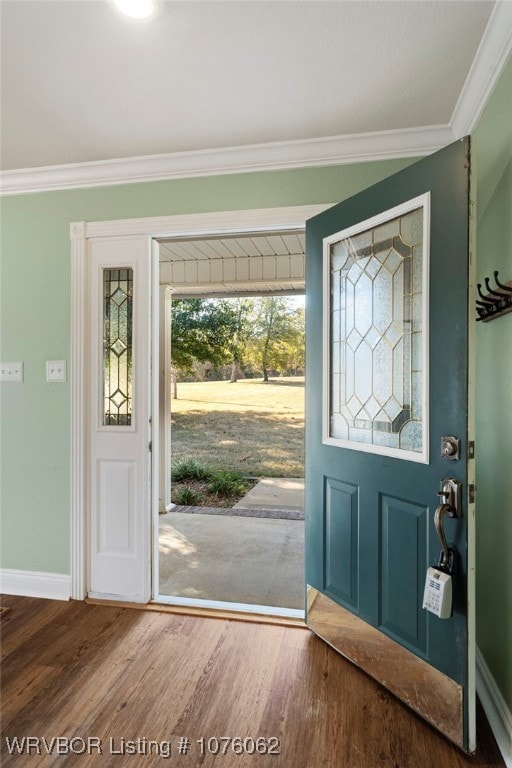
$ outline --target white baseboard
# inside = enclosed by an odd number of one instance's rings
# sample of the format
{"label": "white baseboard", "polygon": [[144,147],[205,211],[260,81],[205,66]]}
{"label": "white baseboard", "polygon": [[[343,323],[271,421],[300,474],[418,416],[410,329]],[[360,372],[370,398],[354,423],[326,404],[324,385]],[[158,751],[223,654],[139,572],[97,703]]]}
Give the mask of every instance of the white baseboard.
{"label": "white baseboard", "polygon": [[61,600],[69,600],[71,595],[71,579],[70,575],[65,574],[18,570],[12,569],[0,569],[0,592],[7,594]]}
{"label": "white baseboard", "polygon": [[507,768],[512,768],[512,715],[489,669],[481,652],[477,646],[476,651],[476,682],[477,692],[495,738],[504,759]]}

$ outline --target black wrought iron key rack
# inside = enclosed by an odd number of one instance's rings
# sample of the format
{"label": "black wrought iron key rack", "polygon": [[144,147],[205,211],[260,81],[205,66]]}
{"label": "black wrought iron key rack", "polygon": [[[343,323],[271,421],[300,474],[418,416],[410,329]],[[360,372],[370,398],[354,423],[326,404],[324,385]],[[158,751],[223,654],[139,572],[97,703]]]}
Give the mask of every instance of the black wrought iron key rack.
{"label": "black wrought iron key rack", "polygon": [[488,276],[484,280],[485,286],[487,290],[487,294],[482,293],[482,284],[478,283],[477,287],[479,297],[476,301],[476,309],[478,316],[475,320],[486,322],[494,319],[512,311],[512,280],[507,284],[502,283],[498,278],[499,273],[496,269],[494,272],[495,287],[492,288]]}

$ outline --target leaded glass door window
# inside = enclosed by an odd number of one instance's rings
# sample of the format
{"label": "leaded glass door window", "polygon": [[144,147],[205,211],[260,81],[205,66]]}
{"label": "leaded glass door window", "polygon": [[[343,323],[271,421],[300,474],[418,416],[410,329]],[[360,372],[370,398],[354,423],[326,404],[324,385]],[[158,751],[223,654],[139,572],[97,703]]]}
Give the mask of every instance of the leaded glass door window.
{"label": "leaded glass door window", "polygon": [[428,459],[427,337],[429,214],[429,198],[427,194],[324,239],[324,294],[325,304],[324,352],[325,372],[324,443],[427,463]]}
{"label": "leaded glass door window", "polygon": [[130,426],[132,417],[132,346],[133,324],[133,268],[128,268],[103,269],[103,373],[104,393],[103,426]]}

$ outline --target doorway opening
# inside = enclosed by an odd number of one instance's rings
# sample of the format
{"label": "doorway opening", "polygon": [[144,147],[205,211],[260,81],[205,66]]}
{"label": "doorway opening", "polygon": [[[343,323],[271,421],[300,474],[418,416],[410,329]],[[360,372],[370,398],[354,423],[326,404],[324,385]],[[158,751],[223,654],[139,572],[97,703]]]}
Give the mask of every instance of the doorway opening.
{"label": "doorway opening", "polygon": [[[158,520],[158,545],[155,549],[155,598],[158,602],[303,618],[304,607],[304,232],[278,233],[160,242],[160,353],[161,359],[160,436],[160,496]],[[207,269],[211,281],[199,282],[204,276]],[[211,275],[224,278],[212,285]]]}

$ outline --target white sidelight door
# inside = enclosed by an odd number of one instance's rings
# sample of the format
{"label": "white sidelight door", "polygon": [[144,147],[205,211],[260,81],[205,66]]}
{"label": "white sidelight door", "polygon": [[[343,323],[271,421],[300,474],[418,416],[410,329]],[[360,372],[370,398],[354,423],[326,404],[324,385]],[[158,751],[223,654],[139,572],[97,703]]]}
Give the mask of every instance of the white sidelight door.
{"label": "white sidelight door", "polygon": [[94,597],[146,603],[150,598],[150,490],[151,462],[150,386],[151,374],[150,333],[151,239],[146,236],[93,238],[88,241],[89,317],[89,454],[88,488],[89,492],[89,542],[88,595]]}

